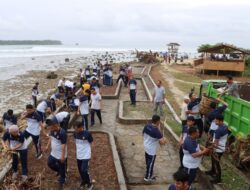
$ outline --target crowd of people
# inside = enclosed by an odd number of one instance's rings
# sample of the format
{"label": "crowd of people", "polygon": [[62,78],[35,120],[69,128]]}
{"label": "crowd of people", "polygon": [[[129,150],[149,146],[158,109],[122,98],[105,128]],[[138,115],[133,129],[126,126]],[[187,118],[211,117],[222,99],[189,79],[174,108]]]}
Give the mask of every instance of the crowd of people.
{"label": "crowd of people", "polygon": [[[48,165],[59,177],[59,189],[63,189],[67,175],[67,142],[68,140],[67,131],[69,127],[70,115],[70,111],[74,111],[82,117],[82,121],[75,124],[73,137],[76,145],[76,160],[81,181],[81,187],[90,190],[94,187],[89,175],[89,162],[91,158],[91,145],[93,138],[89,130],[89,114],[90,116],[90,126],[95,126],[95,115],[97,115],[100,125],[102,124],[102,114],[101,116],[102,105],[101,86],[99,82],[101,75],[101,69],[103,72],[103,85],[113,85],[112,70],[111,66],[107,65],[103,67],[98,63],[80,70],[80,93],[76,94],[79,89],[76,82],[63,78],[59,80],[56,93],[51,95],[48,99],[38,101],[37,97],[39,93],[39,83],[35,83],[35,85],[32,89],[32,96],[33,104],[27,104],[25,113],[22,113],[20,119],[26,119],[28,125],[22,132],[17,125],[17,118],[11,109],[4,113],[2,118],[5,128],[5,132],[1,141],[3,146],[6,151],[12,154],[12,167],[13,173],[12,177],[14,180],[18,178],[18,160],[20,159],[22,167],[22,180],[26,181],[28,177],[28,167],[27,163],[28,155],[28,147],[27,140],[30,136],[35,147],[35,155],[36,159],[41,159],[44,152],[50,150],[50,154],[47,161]],[[227,140],[229,134],[228,129],[224,122],[223,113],[227,107],[227,103],[218,98],[222,106],[218,106],[215,102],[211,102],[211,111],[207,116],[206,126],[203,125],[202,117],[200,113],[200,105],[201,99],[194,92],[190,92],[189,97],[184,97],[184,101],[181,113],[182,127],[182,131],[179,142],[180,146],[179,152],[180,160],[180,166],[177,172],[172,175],[176,183],[169,187],[169,190],[192,190],[192,184],[195,180],[198,168],[201,164],[202,156],[207,154],[211,155],[211,169],[205,173],[214,177],[212,183],[221,183],[221,171],[220,160],[226,149]],[[160,145],[165,145],[167,141],[161,130],[161,120],[164,116],[163,106],[165,102],[166,93],[161,81],[159,79],[153,93],[153,112],[152,121],[143,128],[143,134],[145,154],[146,169],[144,181],[151,182],[156,180],[153,172],[157,151]],[[136,106],[136,99],[137,81],[133,78],[131,65],[121,65],[119,72],[119,76],[117,81],[122,80],[126,88],[128,86],[131,104]],[[233,85],[232,78],[228,78],[228,88],[221,95],[235,90],[237,88]],[[61,111],[56,113],[57,106],[59,101],[64,101],[65,105]],[[208,145],[203,147],[198,140],[203,137],[207,139]],[[42,146],[41,139],[42,135],[49,140],[46,145]]]}

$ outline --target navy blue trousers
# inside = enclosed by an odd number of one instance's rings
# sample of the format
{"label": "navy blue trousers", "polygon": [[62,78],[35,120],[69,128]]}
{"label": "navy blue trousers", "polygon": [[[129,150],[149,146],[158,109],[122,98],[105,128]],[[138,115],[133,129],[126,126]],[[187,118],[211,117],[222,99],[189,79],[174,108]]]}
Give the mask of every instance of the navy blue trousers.
{"label": "navy blue trousers", "polygon": [[19,160],[18,155],[19,154],[22,167],[22,175],[26,175],[26,177],[28,173],[27,164],[27,153],[28,153],[27,149],[23,149],[25,150],[17,150],[17,154],[12,154],[12,166],[13,172],[17,172],[18,170],[18,164]]}
{"label": "navy blue trousers", "polygon": [[77,160],[78,170],[81,177],[81,182],[82,180],[81,184],[83,185],[87,185],[85,184],[90,185],[91,183],[91,182],[89,174],[89,159],[78,160],[77,158]]}

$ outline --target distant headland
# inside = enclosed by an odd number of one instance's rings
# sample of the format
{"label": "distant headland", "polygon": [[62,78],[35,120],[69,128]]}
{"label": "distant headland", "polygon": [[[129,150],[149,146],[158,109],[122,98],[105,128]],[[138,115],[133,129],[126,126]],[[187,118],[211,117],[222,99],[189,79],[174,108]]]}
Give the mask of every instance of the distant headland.
{"label": "distant headland", "polygon": [[0,45],[62,45],[62,42],[57,40],[0,40]]}

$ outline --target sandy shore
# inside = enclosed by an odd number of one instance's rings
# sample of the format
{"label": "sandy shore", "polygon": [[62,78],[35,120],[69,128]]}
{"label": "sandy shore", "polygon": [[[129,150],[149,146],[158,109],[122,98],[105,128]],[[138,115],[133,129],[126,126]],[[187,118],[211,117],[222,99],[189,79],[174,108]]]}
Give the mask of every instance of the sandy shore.
{"label": "sandy shore", "polygon": [[0,113],[2,114],[8,109],[13,109],[14,113],[18,113],[24,110],[26,104],[32,103],[31,90],[35,82],[39,82],[39,98],[46,98],[49,93],[50,92],[55,89],[60,78],[64,77],[72,79],[77,76],[79,72],[79,68],[82,67],[81,58],[78,58],[59,65],[58,69],[52,70],[58,75],[58,79],[46,79],[47,74],[52,71],[45,70],[31,71],[26,74],[18,76],[12,79],[5,81],[0,81]]}

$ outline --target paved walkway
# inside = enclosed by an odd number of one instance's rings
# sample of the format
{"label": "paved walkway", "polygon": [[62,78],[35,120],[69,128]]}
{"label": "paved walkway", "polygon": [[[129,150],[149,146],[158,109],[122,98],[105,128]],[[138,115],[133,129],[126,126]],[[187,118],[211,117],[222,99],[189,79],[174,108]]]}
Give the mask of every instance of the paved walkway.
{"label": "paved walkway", "polygon": [[[116,138],[118,150],[120,154],[120,157],[124,167],[125,171],[126,178],[128,183],[128,189],[135,190],[160,190],[167,189],[168,185],[173,182],[172,175],[179,167],[179,161],[178,152],[170,141],[167,145],[161,147],[158,152],[155,164],[154,173],[157,177],[157,181],[152,184],[148,184],[143,181],[143,179],[145,172],[145,163],[142,132],[144,125],[125,125],[121,124],[116,121],[117,110],[118,100],[103,100],[103,123],[101,126],[97,123],[92,129],[99,129],[106,130],[114,134]],[[146,95],[142,86],[142,82],[138,82],[138,87],[137,100],[146,100]],[[129,100],[128,89],[124,87],[122,87],[120,98],[119,100]],[[147,108],[152,110],[152,107]],[[138,68],[137,70],[139,73],[140,71]],[[169,138],[166,136],[168,140]],[[146,72],[147,68],[144,73]]]}

